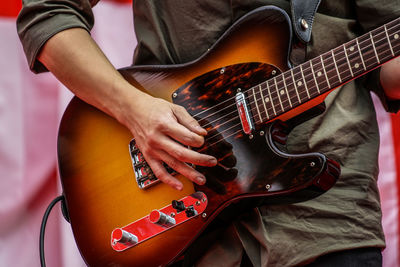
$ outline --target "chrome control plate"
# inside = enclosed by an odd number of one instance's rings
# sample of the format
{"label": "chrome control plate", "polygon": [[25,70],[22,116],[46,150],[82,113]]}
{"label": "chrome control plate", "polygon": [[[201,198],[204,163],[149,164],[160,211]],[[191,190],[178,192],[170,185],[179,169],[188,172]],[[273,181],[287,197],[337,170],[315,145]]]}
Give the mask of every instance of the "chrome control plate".
{"label": "chrome control plate", "polygon": [[[113,230],[111,234],[111,247],[116,251],[120,252],[137,245],[155,236],[171,229],[178,225],[197,217],[204,212],[208,204],[208,200],[205,194],[201,192],[197,192],[176,201],[182,203],[183,209],[177,209],[175,205],[170,204],[157,210],[154,210],[147,215],[125,226]],[[169,216],[165,218],[156,218],[166,216]]]}

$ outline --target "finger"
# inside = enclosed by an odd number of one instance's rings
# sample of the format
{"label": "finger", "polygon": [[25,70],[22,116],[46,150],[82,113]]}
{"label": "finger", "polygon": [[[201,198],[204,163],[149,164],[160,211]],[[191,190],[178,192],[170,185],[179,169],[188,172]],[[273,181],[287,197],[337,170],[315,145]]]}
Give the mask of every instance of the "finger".
{"label": "finger", "polygon": [[185,145],[193,147],[199,147],[203,145],[204,141],[204,137],[194,132],[193,132],[184,126],[177,122],[172,122],[162,130],[162,132],[170,137],[175,140]]}
{"label": "finger", "polygon": [[176,105],[175,106],[173,110],[176,117],[179,123],[183,125],[191,131],[195,133],[203,136],[207,135],[207,131],[203,128],[200,125],[186,110],[186,109],[180,106]]}
{"label": "finger", "polygon": [[234,156],[232,152],[230,153],[229,153],[220,158],[218,158],[219,164],[221,164],[226,167],[230,168],[234,168],[232,167],[236,166],[237,160],[235,156]]}
{"label": "finger", "polygon": [[161,161],[151,159],[153,160],[147,160],[147,162],[156,177],[161,181],[166,184],[167,184],[172,187],[179,191],[183,189],[183,184],[176,178],[167,172]]}
{"label": "finger", "polygon": [[178,160],[182,162],[191,163],[196,165],[203,166],[211,167],[217,165],[217,160],[215,157],[197,152],[187,148],[180,144],[170,139],[166,138],[160,140],[160,148],[163,148],[169,155]]}
{"label": "finger", "polygon": [[205,184],[206,180],[205,176],[201,173],[197,171],[196,170],[185,163],[178,160],[172,157],[168,154],[165,152],[160,152],[160,153],[159,157],[163,159],[163,160],[167,165],[193,182],[198,184],[201,185]]}

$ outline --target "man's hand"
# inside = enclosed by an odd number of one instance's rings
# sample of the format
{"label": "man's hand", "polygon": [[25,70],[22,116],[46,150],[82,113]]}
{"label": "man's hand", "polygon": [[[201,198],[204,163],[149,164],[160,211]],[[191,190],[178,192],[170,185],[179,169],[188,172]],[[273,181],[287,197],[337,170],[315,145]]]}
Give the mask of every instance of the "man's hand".
{"label": "man's hand", "polygon": [[202,166],[214,166],[217,162],[214,157],[198,153],[187,148],[184,146],[200,147],[204,141],[203,136],[207,134],[187,112],[184,108],[146,94],[130,85],[111,64],[90,36],[87,31],[79,28],[73,28],[58,33],[48,40],[37,57],[54,75],[76,95],[83,100],[115,118],[127,127],[133,134],[138,146],[157,178],[179,190],[182,189],[182,183],[167,173],[162,164],[164,162],[174,169],[194,182],[201,184],[205,184],[205,177],[186,163],[191,163]]}
{"label": "man's hand", "polygon": [[182,183],[167,172],[163,165],[164,162],[173,169],[187,178],[196,183],[202,185],[207,181],[204,175],[197,171],[186,163],[190,163],[201,166],[211,167],[217,164],[216,158],[189,149],[185,146],[195,147],[199,147],[203,145],[205,136],[208,132],[200,126],[197,121],[192,118],[183,107],[168,102],[164,100],[152,97],[148,95],[144,95],[139,99],[125,102],[128,105],[122,108],[126,110],[123,122],[132,132],[139,148],[156,177],[165,183],[170,185],[178,190],[182,190]]}

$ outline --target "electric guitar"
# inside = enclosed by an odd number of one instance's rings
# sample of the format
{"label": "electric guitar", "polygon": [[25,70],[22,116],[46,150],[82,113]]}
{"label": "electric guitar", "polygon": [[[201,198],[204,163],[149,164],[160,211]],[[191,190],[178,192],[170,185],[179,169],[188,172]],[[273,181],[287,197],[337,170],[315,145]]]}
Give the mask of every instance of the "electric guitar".
{"label": "electric guitar", "polygon": [[121,69],[120,73],[134,86],[154,96],[159,97],[183,106],[208,132],[204,146],[197,150],[216,155],[220,163],[214,168],[198,168],[207,176],[207,184],[202,186],[194,184],[180,175],[174,174],[184,185],[183,191],[177,191],[157,180],[138,149],[129,131],[112,118],[75,97],[67,107],[59,129],[58,148],[59,168],[70,221],[77,245],[86,263],[91,266],[161,266],[170,264],[177,260],[221,212],[231,207],[252,206],[268,203],[301,201],[320,195],[334,185],[340,173],[340,166],[320,153],[293,155],[284,150],[286,137],[294,122],[318,109],[328,93],[347,82],[358,77],[400,55],[400,18],[395,20],[296,67],[289,68],[288,61],[291,39],[291,22],[284,11],[273,7],[263,7],[248,13],[231,26],[213,46],[200,58],[187,64],[168,66],[135,66]]}

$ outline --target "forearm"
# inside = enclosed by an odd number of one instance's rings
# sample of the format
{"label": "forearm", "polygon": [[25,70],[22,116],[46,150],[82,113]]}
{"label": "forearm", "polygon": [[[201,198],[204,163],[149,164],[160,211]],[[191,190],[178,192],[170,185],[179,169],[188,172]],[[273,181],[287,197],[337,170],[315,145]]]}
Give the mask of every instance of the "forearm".
{"label": "forearm", "polygon": [[387,97],[390,99],[395,100],[399,100],[400,98],[400,59],[399,57],[385,64],[381,67],[380,77],[380,81],[383,88]]}
{"label": "forearm", "polygon": [[127,127],[132,133],[140,149],[154,173],[160,180],[178,189],[182,189],[182,183],[167,172],[162,164],[164,162],[194,182],[201,184],[205,184],[205,177],[186,163],[190,163],[202,166],[215,166],[217,162],[216,158],[190,150],[184,146],[199,147],[205,142],[203,137],[207,132],[183,108],[161,99],[155,98],[137,89],[128,83],[112,65],[86,31],[78,28],[73,28],[58,33],[46,42],[38,58],[52,73],[78,97],[114,117]]}
{"label": "forearm", "polygon": [[41,51],[38,58],[60,81],[76,95],[83,100],[91,105],[95,106],[124,123],[123,113],[121,109],[128,100],[132,101],[135,99],[139,101],[145,94],[131,86],[119,73],[108,60],[86,30],[78,28],[73,28],[58,33],[46,42]]}

